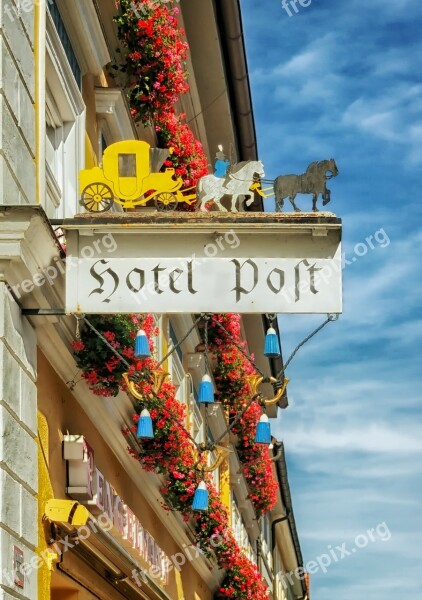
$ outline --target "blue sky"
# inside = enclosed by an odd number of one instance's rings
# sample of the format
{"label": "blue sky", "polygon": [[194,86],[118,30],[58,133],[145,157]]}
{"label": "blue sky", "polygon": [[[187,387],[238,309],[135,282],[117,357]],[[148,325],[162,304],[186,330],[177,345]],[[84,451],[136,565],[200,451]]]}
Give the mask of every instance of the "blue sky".
{"label": "blue sky", "polygon": [[[333,202],[327,207],[343,219],[343,244],[349,264],[344,271],[344,313],[337,323],[330,324],[299,353],[288,372],[290,405],[276,425],[276,435],[285,441],[296,518],[305,563],[345,543],[356,551],[312,575],[312,600],[331,598],[385,600],[410,594],[417,598],[422,590],[422,516],[419,502],[422,488],[421,375],[420,359],[422,323],[420,315],[421,297],[422,75],[422,4],[409,0],[314,0],[291,18],[282,8],[281,0],[241,0],[260,156],[271,179],[281,174],[303,172],[311,161],[334,157],[341,174],[330,182]],[[321,316],[284,316],[280,318],[285,357],[302,338],[325,318]],[[385,522],[392,537],[386,542],[375,532],[365,548],[355,548],[355,538]],[[311,196],[297,196],[297,204],[303,209],[311,209]],[[367,243],[366,238],[377,233],[378,242]]]}

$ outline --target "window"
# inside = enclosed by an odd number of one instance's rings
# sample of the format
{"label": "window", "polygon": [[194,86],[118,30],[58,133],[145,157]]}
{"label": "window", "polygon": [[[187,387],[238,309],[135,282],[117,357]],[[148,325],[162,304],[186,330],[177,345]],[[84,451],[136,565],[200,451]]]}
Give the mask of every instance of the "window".
{"label": "window", "polygon": [[[220,469],[218,468],[211,473],[213,480],[213,484],[217,492],[221,491],[220,490]],[[208,466],[212,465],[217,460],[218,456],[216,452],[210,452],[208,455]]]}
{"label": "window", "polygon": [[[176,346],[178,344],[178,340],[173,327],[171,323],[170,322],[169,329],[169,333],[171,342]],[[177,354],[181,362],[183,361],[183,354],[179,345],[176,350],[176,354]]]}
{"label": "window", "polygon": [[271,537],[271,529],[270,522],[268,514],[261,516],[262,529],[262,533],[263,539],[266,543],[268,547],[270,547],[272,542]]}
{"label": "window", "polygon": [[235,495],[233,495],[232,508],[232,526],[234,534],[236,540],[240,546],[251,560],[256,561],[256,557],[250,542],[248,533],[244,524],[243,519],[238,506]]}
{"label": "window", "polygon": [[136,177],[136,154],[119,154],[118,160],[119,166],[119,177]]}
{"label": "window", "polygon": [[53,23],[63,47],[74,77],[80,90],[81,89],[82,83],[82,79],[81,70],[77,59],[63,21],[55,0],[48,0],[48,6]]}
{"label": "window", "polygon": [[187,400],[185,380],[185,375],[181,361],[179,357],[176,352],[171,355],[171,379],[176,389],[175,394],[176,399],[182,404],[187,405]]}
{"label": "window", "polygon": [[154,348],[154,358],[159,361],[163,358],[162,343],[162,337],[164,333],[163,330],[163,320],[162,315],[158,314],[153,314],[154,322],[154,326],[158,329],[158,333],[152,337]]}
{"label": "window", "polygon": [[56,5],[49,2],[46,29],[46,85],[45,118],[46,128],[45,145],[46,198],[44,207],[49,218],[72,217],[79,209],[79,190],[78,181],[79,171],[84,168],[85,138],[85,107],[80,90],[81,81],[80,72],[76,67],[77,63],[68,37],[64,35],[65,29]]}
{"label": "window", "polygon": [[[188,421],[186,425],[195,441],[199,444],[204,442],[204,422],[201,414],[201,410],[196,400],[196,394],[190,373],[185,371],[183,367],[183,354],[179,345],[176,350],[169,356],[169,371],[171,375],[172,382],[176,387],[176,398],[186,406],[187,410]],[[172,324],[169,322],[169,340],[170,348],[174,347],[178,344],[178,340]]]}
{"label": "window", "polygon": [[188,389],[189,414],[190,420],[190,432],[198,445],[204,442],[204,432],[203,421],[200,409],[198,404],[196,400],[195,391],[192,378],[190,373],[186,373],[186,378]]}
{"label": "window", "polygon": [[103,132],[101,132],[100,146],[100,150],[99,155],[101,160],[105,151],[108,146],[105,136]]}
{"label": "window", "polygon": [[272,567],[272,561],[273,561],[271,549],[271,543],[272,545],[271,536],[271,527],[269,515],[267,513],[261,517],[261,549],[262,553],[265,557],[268,564]]}

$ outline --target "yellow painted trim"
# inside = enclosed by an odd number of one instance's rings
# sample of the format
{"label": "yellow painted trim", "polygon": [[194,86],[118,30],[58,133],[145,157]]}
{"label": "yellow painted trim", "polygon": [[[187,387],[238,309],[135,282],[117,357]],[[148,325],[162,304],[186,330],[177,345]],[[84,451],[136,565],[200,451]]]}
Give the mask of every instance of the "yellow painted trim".
{"label": "yellow painted trim", "polygon": [[98,165],[97,156],[95,152],[89,136],[87,132],[85,134],[85,169],[90,169]]}
{"label": "yellow painted trim", "polygon": [[[169,350],[169,340],[170,330],[169,325],[170,325],[168,316],[163,315],[162,322],[162,327],[161,336],[162,338],[161,343],[163,357],[167,354]],[[168,371],[169,369],[169,360],[167,359],[162,366],[163,370]]]}
{"label": "yellow painted trim", "polygon": [[[51,575],[55,555],[52,550],[50,554],[46,540],[43,521],[44,514],[46,505],[49,500],[53,499],[54,495],[49,473],[48,463],[49,451],[49,431],[47,419],[44,415],[38,412],[38,436],[37,440],[38,448],[38,477],[39,481],[38,502],[38,541],[37,554],[42,558],[38,572],[38,598],[45,600],[50,599]],[[50,560],[44,560],[45,557]]]}
{"label": "yellow painted trim", "polygon": [[[193,417],[190,405],[190,401],[189,394],[186,400],[185,422],[185,426],[190,432],[193,422]],[[191,384],[191,382],[190,373],[189,375],[187,372],[186,376],[188,378],[189,384],[189,388]],[[186,377],[184,383],[185,387],[185,391],[186,389]]]}
{"label": "yellow painted trim", "polygon": [[40,135],[40,126],[39,122],[40,118],[40,98],[39,96],[40,86],[40,11],[42,6],[46,7],[43,3],[35,2],[34,5],[34,52],[35,74],[35,102],[34,106],[35,112],[35,155],[36,177],[36,203],[41,204],[41,183],[40,160],[40,148],[41,144]]}
{"label": "yellow painted trim", "polygon": [[231,498],[230,475],[230,468],[229,461],[227,458],[220,467],[220,499],[222,503],[225,507],[227,511],[229,518],[229,526],[233,525],[232,524],[231,519]]}
{"label": "yellow painted trim", "polygon": [[174,573],[175,573],[176,586],[177,590],[177,596],[178,600],[185,600],[183,585],[181,574],[179,570],[175,569]]}

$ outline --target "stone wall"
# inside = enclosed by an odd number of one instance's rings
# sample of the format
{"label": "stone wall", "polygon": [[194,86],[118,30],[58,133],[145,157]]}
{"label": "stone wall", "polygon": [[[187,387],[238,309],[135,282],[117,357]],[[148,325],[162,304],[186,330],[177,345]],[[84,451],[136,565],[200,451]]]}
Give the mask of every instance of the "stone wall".
{"label": "stone wall", "polygon": [[0,204],[14,205],[19,204],[34,204],[36,200],[35,133],[35,72],[34,49],[34,1],[22,0],[0,0],[0,169]]}
{"label": "stone wall", "polygon": [[36,440],[37,432],[37,396],[35,380],[36,370],[36,335],[26,320],[22,318],[17,304],[10,298],[5,284],[0,282],[0,370],[2,374],[0,378],[0,599],[25,598],[33,600],[37,599],[37,570],[24,577],[22,588],[15,584],[16,576],[14,562],[15,547],[22,551],[24,562],[29,563],[32,559],[36,560],[38,504],[36,496],[38,487],[37,457],[38,453]]}

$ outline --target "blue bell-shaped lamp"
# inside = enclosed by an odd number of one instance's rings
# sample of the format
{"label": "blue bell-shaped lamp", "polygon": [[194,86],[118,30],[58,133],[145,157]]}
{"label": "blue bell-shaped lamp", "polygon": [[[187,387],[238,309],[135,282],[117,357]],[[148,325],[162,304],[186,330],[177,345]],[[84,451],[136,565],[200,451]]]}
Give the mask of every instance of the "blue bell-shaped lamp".
{"label": "blue bell-shaped lamp", "polygon": [[137,436],[138,438],[149,439],[153,439],[154,437],[153,426],[152,419],[148,410],[144,409],[141,413],[138,423]]}
{"label": "blue bell-shaped lamp", "polygon": [[214,403],[214,389],[213,384],[209,375],[205,374],[202,379],[199,389],[198,400],[199,403],[209,404],[210,403]]}
{"label": "blue bell-shaped lamp", "polygon": [[137,334],[135,344],[135,358],[147,358],[151,356],[148,339],[146,334],[144,330],[140,329]]}
{"label": "blue bell-shaped lamp", "polygon": [[205,482],[203,480],[198,486],[195,492],[192,507],[193,510],[200,511],[208,511],[208,499],[209,493]]}
{"label": "blue bell-shaped lamp", "polygon": [[268,417],[266,414],[263,414],[260,419],[257,425],[255,440],[255,443],[264,444],[270,444],[272,438],[270,425]]}
{"label": "blue bell-shaped lamp", "polygon": [[274,328],[270,327],[268,330],[265,338],[265,342],[264,355],[269,358],[277,358],[281,356],[280,347],[278,336]]}

